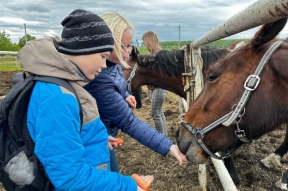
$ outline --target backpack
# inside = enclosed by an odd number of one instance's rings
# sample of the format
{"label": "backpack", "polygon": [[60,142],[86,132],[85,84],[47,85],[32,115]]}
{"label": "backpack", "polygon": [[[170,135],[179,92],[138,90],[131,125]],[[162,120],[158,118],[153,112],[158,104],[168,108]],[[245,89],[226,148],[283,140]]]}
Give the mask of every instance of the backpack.
{"label": "backpack", "polygon": [[0,101],[0,180],[7,191],[36,191],[53,190],[54,187],[48,178],[43,167],[34,152],[35,145],[28,131],[27,123],[27,113],[30,97],[34,87],[37,81],[47,82],[57,84],[72,92],[76,96],[80,110],[81,128],[83,121],[83,115],[81,105],[75,92],[70,83],[65,80],[59,78],[44,76],[40,76],[33,74],[27,77],[24,72],[19,72],[14,75],[13,82],[14,84],[9,92],[4,99],[5,100]]}

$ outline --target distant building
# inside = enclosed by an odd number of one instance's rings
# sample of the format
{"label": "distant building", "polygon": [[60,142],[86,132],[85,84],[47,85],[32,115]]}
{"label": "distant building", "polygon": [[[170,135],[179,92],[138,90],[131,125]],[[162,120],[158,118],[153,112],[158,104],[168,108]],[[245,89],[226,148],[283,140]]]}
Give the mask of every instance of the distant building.
{"label": "distant building", "polygon": [[136,40],[131,43],[133,46],[139,47],[143,47],[144,45],[143,41],[141,40],[136,39]]}

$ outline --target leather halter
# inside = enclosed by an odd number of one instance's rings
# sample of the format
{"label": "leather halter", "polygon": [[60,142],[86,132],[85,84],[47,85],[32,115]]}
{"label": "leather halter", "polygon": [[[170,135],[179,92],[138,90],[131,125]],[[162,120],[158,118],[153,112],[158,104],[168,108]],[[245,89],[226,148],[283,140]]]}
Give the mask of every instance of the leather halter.
{"label": "leather halter", "polygon": [[127,86],[129,94],[132,94],[131,88],[131,84],[132,80],[135,75],[136,70],[138,65],[138,63],[136,62],[129,76],[129,77],[126,82],[127,82],[127,84],[128,88]]}
{"label": "leather halter", "polygon": [[[251,143],[251,140],[248,139],[244,131],[240,129],[239,124],[242,117],[245,113],[245,106],[249,98],[251,93],[258,87],[260,81],[260,77],[259,77],[262,72],[265,65],[269,60],[273,54],[283,43],[283,41],[275,41],[270,47],[267,51],[262,58],[255,71],[252,75],[248,76],[244,84],[245,91],[244,91],[240,100],[232,109],[230,112],[208,125],[202,128],[198,127],[194,127],[184,120],[184,115],[181,115],[181,122],[182,126],[192,133],[204,151],[212,157],[216,158],[221,160],[228,157],[229,155],[222,156],[218,156],[213,153],[206,145],[203,140],[206,134],[214,129],[219,125],[229,126],[236,123],[237,130],[235,130],[235,134],[242,142],[247,143]],[[228,153],[231,154],[233,153]]]}

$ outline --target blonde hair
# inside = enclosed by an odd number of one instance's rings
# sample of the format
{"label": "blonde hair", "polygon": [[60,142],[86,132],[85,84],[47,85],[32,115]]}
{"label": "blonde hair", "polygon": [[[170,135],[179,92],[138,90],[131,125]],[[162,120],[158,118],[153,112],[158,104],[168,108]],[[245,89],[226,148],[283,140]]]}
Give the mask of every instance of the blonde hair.
{"label": "blonde hair", "polygon": [[159,42],[160,44],[158,36],[156,35],[157,34],[151,31],[149,31],[145,33],[142,37],[143,42],[145,42],[146,47],[149,51],[150,49],[151,54],[155,54],[160,50],[162,49],[160,45],[159,46]]}
{"label": "blonde hair", "polygon": [[122,66],[126,68],[130,68],[130,67],[124,60],[122,56],[122,47],[121,49],[122,41],[121,43],[122,36],[125,30],[128,29],[133,29],[132,25],[130,23],[126,18],[115,12],[108,12],[101,15],[101,18],[105,21],[107,25],[110,29],[112,33],[114,40],[114,49],[118,58],[119,59]]}

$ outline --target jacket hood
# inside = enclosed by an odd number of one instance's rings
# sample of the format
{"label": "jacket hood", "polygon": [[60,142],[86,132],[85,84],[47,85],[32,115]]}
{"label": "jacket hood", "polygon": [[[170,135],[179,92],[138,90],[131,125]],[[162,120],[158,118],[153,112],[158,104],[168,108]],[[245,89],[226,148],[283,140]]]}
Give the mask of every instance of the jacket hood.
{"label": "jacket hood", "polygon": [[27,42],[27,44],[18,52],[17,57],[24,71],[39,75],[49,76],[56,77],[71,81],[76,81],[79,85],[83,86],[87,83],[87,79],[79,74],[79,69],[70,61],[67,58],[64,54],[58,52],[57,49],[58,44],[56,40],[52,37],[48,37],[46,38],[38,39],[31,41]]}

